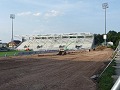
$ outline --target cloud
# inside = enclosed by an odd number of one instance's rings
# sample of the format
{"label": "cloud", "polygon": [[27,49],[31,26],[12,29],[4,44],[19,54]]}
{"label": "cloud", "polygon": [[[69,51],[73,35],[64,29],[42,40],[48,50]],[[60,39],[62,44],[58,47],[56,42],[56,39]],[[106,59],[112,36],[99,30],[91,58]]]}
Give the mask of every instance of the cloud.
{"label": "cloud", "polygon": [[27,16],[32,14],[32,12],[20,12],[22,13],[17,13],[18,16]]}
{"label": "cloud", "polygon": [[28,15],[36,16],[40,16],[42,14],[39,12],[35,13],[28,11],[30,12],[24,12],[18,13],[15,15],[20,16],[30,16]]}
{"label": "cloud", "polygon": [[61,15],[61,13],[60,12],[55,10],[52,10],[46,13],[45,14],[46,19],[48,17],[55,17]]}
{"label": "cloud", "polygon": [[42,14],[38,12],[39,13],[35,13],[32,15],[36,16],[40,16]]}
{"label": "cloud", "polygon": [[30,11],[26,12],[17,13],[16,15],[19,16],[36,16],[36,17],[40,16],[46,19],[52,17],[54,17],[62,15],[63,13],[57,10],[51,10],[45,13],[37,12],[35,13]]}

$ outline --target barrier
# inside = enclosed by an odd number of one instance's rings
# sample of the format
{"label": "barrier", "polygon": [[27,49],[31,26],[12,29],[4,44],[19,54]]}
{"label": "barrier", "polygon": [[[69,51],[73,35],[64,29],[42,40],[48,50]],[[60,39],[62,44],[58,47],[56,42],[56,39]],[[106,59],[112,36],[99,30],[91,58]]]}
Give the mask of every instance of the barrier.
{"label": "barrier", "polygon": [[[112,90],[120,90],[120,75],[119,77],[111,89]],[[117,48],[116,47],[117,54],[119,52],[120,54],[120,42],[119,40],[119,44]]]}

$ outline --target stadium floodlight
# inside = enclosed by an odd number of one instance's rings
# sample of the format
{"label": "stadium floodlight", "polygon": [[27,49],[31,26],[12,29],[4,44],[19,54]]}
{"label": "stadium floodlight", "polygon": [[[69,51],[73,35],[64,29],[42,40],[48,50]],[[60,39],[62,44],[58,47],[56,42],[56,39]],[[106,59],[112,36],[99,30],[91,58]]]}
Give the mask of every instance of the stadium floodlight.
{"label": "stadium floodlight", "polygon": [[104,44],[106,45],[106,41],[107,37],[106,32],[106,10],[108,7],[108,3],[103,3],[102,6],[103,9],[105,9],[105,35],[103,37],[104,41],[105,40]]}
{"label": "stadium floodlight", "polygon": [[104,9],[108,8],[108,3],[103,3],[102,6],[103,10]]}
{"label": "stadium floodlight", "polygon": [[15,19],[15,14],[10,14],[10,18],[12,19]]}
{"label": "stadium floodlight", "polygon": [[15,14],[10,14],[10,18],[12,19],[12,36],[11,41],[13,41],[13,19],[15,19]]}
{"label": "stadium floodlight", "polygon": [[10,14],[10,18],[12,19],[12,39],[11,37],[12,48],[13,50],[13,39],[14,41],[13,36],[13,19],[15,19],[15,14]]}

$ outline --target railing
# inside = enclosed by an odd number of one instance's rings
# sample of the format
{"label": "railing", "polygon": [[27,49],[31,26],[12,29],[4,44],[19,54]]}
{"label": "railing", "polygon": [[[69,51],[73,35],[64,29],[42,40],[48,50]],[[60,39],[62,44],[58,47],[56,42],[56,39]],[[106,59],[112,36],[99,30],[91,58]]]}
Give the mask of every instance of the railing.
{"label": "railing", "polygon": [[[119,45],[117,46],[116,50],[113,52],[113,55],[114,57],[112,58],[112,60],[109,62],[109,64],[105,67],[105,69],[101,72],[101,74],[98,76],[101,77],[102,75],[106,70],[109,66],[111,64],[115,58],[117,54],[117,51],[119,50]],[[120,43],[119,43],[120,44]]]}
{"label": "railing", "polygon": [[[119,77],[111,89],[112,90],[120,90],[120,75]],[[118,44],[117,50],[118,52],[116,53],[120,53],[120,40],[119,42],[119,46]]]}

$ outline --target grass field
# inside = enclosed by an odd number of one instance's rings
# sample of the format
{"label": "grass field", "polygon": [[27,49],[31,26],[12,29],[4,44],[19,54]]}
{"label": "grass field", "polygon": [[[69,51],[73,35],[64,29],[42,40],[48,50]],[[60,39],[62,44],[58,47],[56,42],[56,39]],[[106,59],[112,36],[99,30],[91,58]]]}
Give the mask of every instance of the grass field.
{"label": "grass field", "polygon": [[15,51],[8,51],[0,52],[0,57],[10,56],[19,55],[17,54],[21,51],[17,51],[13,50]]}

